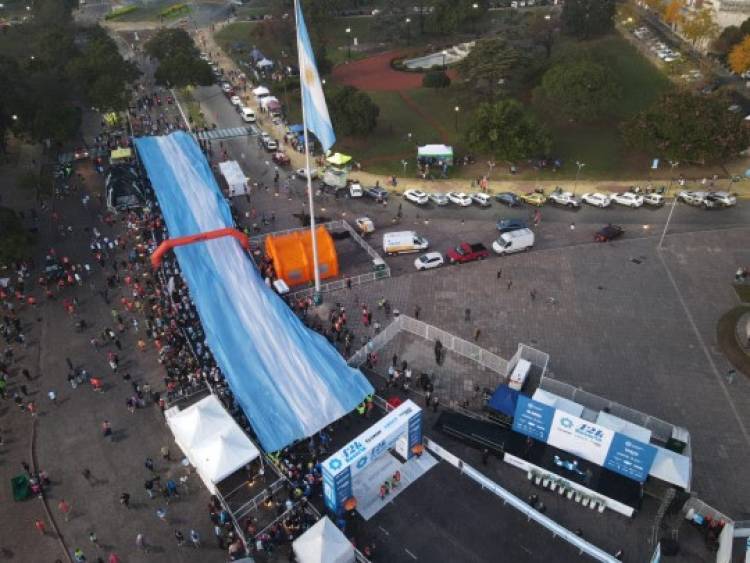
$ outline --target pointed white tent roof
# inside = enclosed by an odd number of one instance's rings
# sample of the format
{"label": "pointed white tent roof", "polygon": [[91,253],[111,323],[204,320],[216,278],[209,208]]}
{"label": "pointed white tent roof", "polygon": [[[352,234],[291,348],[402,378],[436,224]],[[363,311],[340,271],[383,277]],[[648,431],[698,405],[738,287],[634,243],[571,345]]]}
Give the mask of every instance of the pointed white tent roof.
{"label": "pointed white tent roof", "polygon": [[165,413],[167,421],[177,443],[211,492],[215,492],[215,485],[243,466],[260,456],[258,449],[224,408],[216,396],[210,395],[182,411],[174,411],[179,407],[174,407]]}
{"label": "pointed white tent roof", "polygon": [[683,488],[689,492],[691,485],[691,463],[690,458],[667,449],[656,446],[656,455],[648,475]]}
{"label": "pointed white tent roof", "polygon": [[355,559],[354,548],[350,542],[328,517],[324,517],[293,542],[294,553],[299,563],[353,563]]}
{"label": "pointed white tent roof", "polygon": [[253,94],[257,97],[266,96],[270,94],[270,90],[267,88],[263,86],[259,86],[256,88],[252,90]]}

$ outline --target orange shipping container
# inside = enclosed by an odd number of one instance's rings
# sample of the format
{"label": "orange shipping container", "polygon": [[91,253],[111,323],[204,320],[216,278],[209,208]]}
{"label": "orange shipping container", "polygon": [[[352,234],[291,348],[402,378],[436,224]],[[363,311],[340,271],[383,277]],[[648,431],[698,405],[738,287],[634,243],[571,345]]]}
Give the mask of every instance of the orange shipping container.
{"label": "orange shipping container", "polygon": [[[272,261],[276,275],[290,287],[298,286],[314,281],[312,243],[310,230],[304,230],[285,234],[268,236],[265,240],[265,248],[266,254]],[[317,226],[316,233],[320,278],[325,279],[336,278],[339,274],[339,265],[335,245],[332,237],[325,227]]]}

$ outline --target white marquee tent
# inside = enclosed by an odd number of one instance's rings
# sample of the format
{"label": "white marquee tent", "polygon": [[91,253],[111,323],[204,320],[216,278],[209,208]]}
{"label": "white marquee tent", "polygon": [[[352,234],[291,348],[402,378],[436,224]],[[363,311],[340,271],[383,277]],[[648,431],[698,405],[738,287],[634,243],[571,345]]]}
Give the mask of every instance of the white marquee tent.
{"label": "white marquee tent", "polygon": [[179,446],[211,492],[215,493],[217,484],[237,470],[259,457],[259,451],[213,394],[181,411],[176,406],[165,412],[167,422]]}
{"label": "white marquee tent", "polygon": [[258,87],[252,90],[253,95],[257,98],[259,99],[265,96],[271,95],[270,94],[270,90],[267,88],[263,86],[258,86]]}
{"label": "white marquee tent", "polygon": [[231,197],[248,194],[248,185],[247,178],[241,168],[237,161],[226,161],[219,163],[219,169],[228,189],[228,195]]}
{"label": "white marquee tent", "polygon": [[293,542],[293,550],[298,563],[352,563],[356,560],[353,546],[345,536],[328,517],[324,517]]}

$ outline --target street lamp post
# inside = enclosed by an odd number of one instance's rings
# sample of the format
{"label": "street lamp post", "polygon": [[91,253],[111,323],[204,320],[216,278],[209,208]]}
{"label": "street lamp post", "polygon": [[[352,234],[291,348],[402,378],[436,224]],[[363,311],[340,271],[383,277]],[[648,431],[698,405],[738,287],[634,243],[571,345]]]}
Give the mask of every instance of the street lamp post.
{"label": "street lamp post", "polygon": [[479,3],[473,3],[471,8],[475,11],[474,12],[472,20],[473,24],[473,34],[476,35],[477,33],[477,11],[479,7]]}
{"label": "street lamp post", "polygon": [[671,167],[672,173],[671,171],[669,183],[665,195],[664,193],[665,197],[669,194],[670,189],[674,179],[674,172],[675,168],[679,166],[679,162],[677,161],[668,161]]}
{"label": "street lamp post", "polygon": [[455,106],[454,110],[455,112],[455,127],[456,133],[458,130],[458,117],[460,109],[460,107],[459,106]]}
{"label": "street lamp post", "polygon": [[349,61],[351,58],[351,27],[346,27],[345,31],[347,35],[348,56]]}
{"label": "street lamp post", "polygon": [[410,45],[410,26],[411,20],[408,16],[405,20],[407,37],[407,45]]}
{"label": "street lamp post", "polygon": [[582,162],[578,161],[576,161],[577,170],[575,180],[573,192],[574,196],[576,194],[577,184],[581,170],[586,164]]}

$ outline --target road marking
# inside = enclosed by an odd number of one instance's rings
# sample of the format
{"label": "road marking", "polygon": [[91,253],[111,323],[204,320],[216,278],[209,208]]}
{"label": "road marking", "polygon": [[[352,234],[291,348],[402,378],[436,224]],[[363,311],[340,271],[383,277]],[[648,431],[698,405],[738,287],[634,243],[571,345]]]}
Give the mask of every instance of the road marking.
{"label": "road marking", "polygon": [[677,295],[681,305],[694,332],[703,350],[704,354],[719,385],[722,390],[736,420],[745,439],[746,443],[750,446],[750,435],[742,420],[725,382],[716,365],[711,355],[709,350],[702,337],[691,313],[664,257],[662,253],[657,248],[657,253],[664,267],[668,277]]}
{"label": "road marking", "polygon": [[386,535],[388,536],[390,535],[388,531],[384,528],[382,526],[378,526],[381,531]]}
{"label": "road marking", "polygon": [[417,560],[418,559],[416,555],[415,555],[411,552],[408,549],[404,548],[405,552],[415,560]]}

